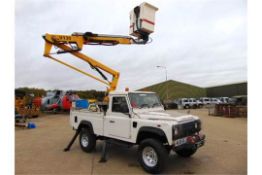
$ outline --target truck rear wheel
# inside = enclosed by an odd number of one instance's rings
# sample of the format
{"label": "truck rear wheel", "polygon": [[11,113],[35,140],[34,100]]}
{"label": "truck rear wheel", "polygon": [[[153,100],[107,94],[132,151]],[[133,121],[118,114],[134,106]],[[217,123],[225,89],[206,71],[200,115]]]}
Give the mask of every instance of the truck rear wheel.
{"label": "truck rear wheel", "polygon": [[82,150],[89,153],[90,152],[91,152],[95,149],[96,143],[96,138],[94,134],[90,132],[91,131],[87,128],[81,128],[79,140],[80,145]]}
{"label": "truck rear wheel", "polygon": [[186,149],[182,149],[177,151],[175,151],[179,156],[184,157],[189,157],[193,155],[197,150],[196,148],[190,148]]}
{"label": "truck rear wheel", "polygon": [[167,151],[163,144],[157,140],[153,139],[144,139],[140,144],[138,150],[139,162],[140,164],[146,172],[152,173],[154,174],[159,173],[164,169],[168,155]]}

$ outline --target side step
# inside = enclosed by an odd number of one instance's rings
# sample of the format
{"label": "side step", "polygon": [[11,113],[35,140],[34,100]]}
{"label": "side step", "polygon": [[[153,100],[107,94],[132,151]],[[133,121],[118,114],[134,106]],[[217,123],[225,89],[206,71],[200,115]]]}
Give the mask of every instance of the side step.
{"label": "side step", "polygon": [[105,140],[108,144],[112,144],[120,146],[129,148],[133,146],[134,144],[127,142],[114,139],[107,139]]}

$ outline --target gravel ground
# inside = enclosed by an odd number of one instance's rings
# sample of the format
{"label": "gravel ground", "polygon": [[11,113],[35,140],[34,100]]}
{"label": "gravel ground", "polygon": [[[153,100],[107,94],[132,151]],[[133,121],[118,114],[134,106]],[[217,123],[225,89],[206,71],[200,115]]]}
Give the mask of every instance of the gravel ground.
{"label": "gravel ground", "polygon": [[[63,152],[63,148],[67,145],[74,133],[69,125],[69,114],[45,115],[30,120],[36,123],[37,129],[29,129],[15,128],[15,170],[16,174],[31,174],[35,175],[54,174],[69,175],[92,174],[146,174],[138,164],[136,154],[137,147],[127,149],[116,146],[110,146],[109,160],[105,163],[99,163],[102,145],[99,141],[97,145],[95,153],[88,154],[81,151],[78,140],[73,145],[70,152]],[[196,154],[190,158],[184,158],[178,157],[175,153],[171,152],[168,165],[164,173],[167,174],[247,174],[247,118],[228,118],[208,116],[208,111],[205,109],[198,109],[196,110],[190,110],[191,114],[197,115],[202,119],[203,127],[203,132],[207,137],[206,145],[200,148]],[[168,110],[169,114],[175,110]],[[184,110],[180,112],[188,112]]]}

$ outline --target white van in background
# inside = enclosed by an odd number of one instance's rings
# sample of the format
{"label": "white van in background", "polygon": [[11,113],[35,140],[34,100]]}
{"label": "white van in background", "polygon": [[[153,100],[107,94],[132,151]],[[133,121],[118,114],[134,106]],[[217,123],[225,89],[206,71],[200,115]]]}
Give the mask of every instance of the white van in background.
{"label": "white van in background", "polygon": [[200,100],[203,104],[203,105],[207,105],[210,104],[211,101],[210,98],[206,97],[201,97]]}
{"label": "white van in background", "polygon": [[210,98],[210,104],[222,104],[222,102],[217,98]]}
{"label": "white van in background", "polygon": [[219,100],[224,104],[228,104],[230,99],[229,97],[219,97]]}

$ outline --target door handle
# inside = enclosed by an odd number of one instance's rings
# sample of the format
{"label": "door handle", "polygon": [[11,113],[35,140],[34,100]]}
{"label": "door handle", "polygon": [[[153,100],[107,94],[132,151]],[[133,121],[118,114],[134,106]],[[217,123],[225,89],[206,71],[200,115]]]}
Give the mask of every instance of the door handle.
{"label": "door handle", "polygon": [[112,120],[108,121],[111,123],[115,123],[116,122]]}

